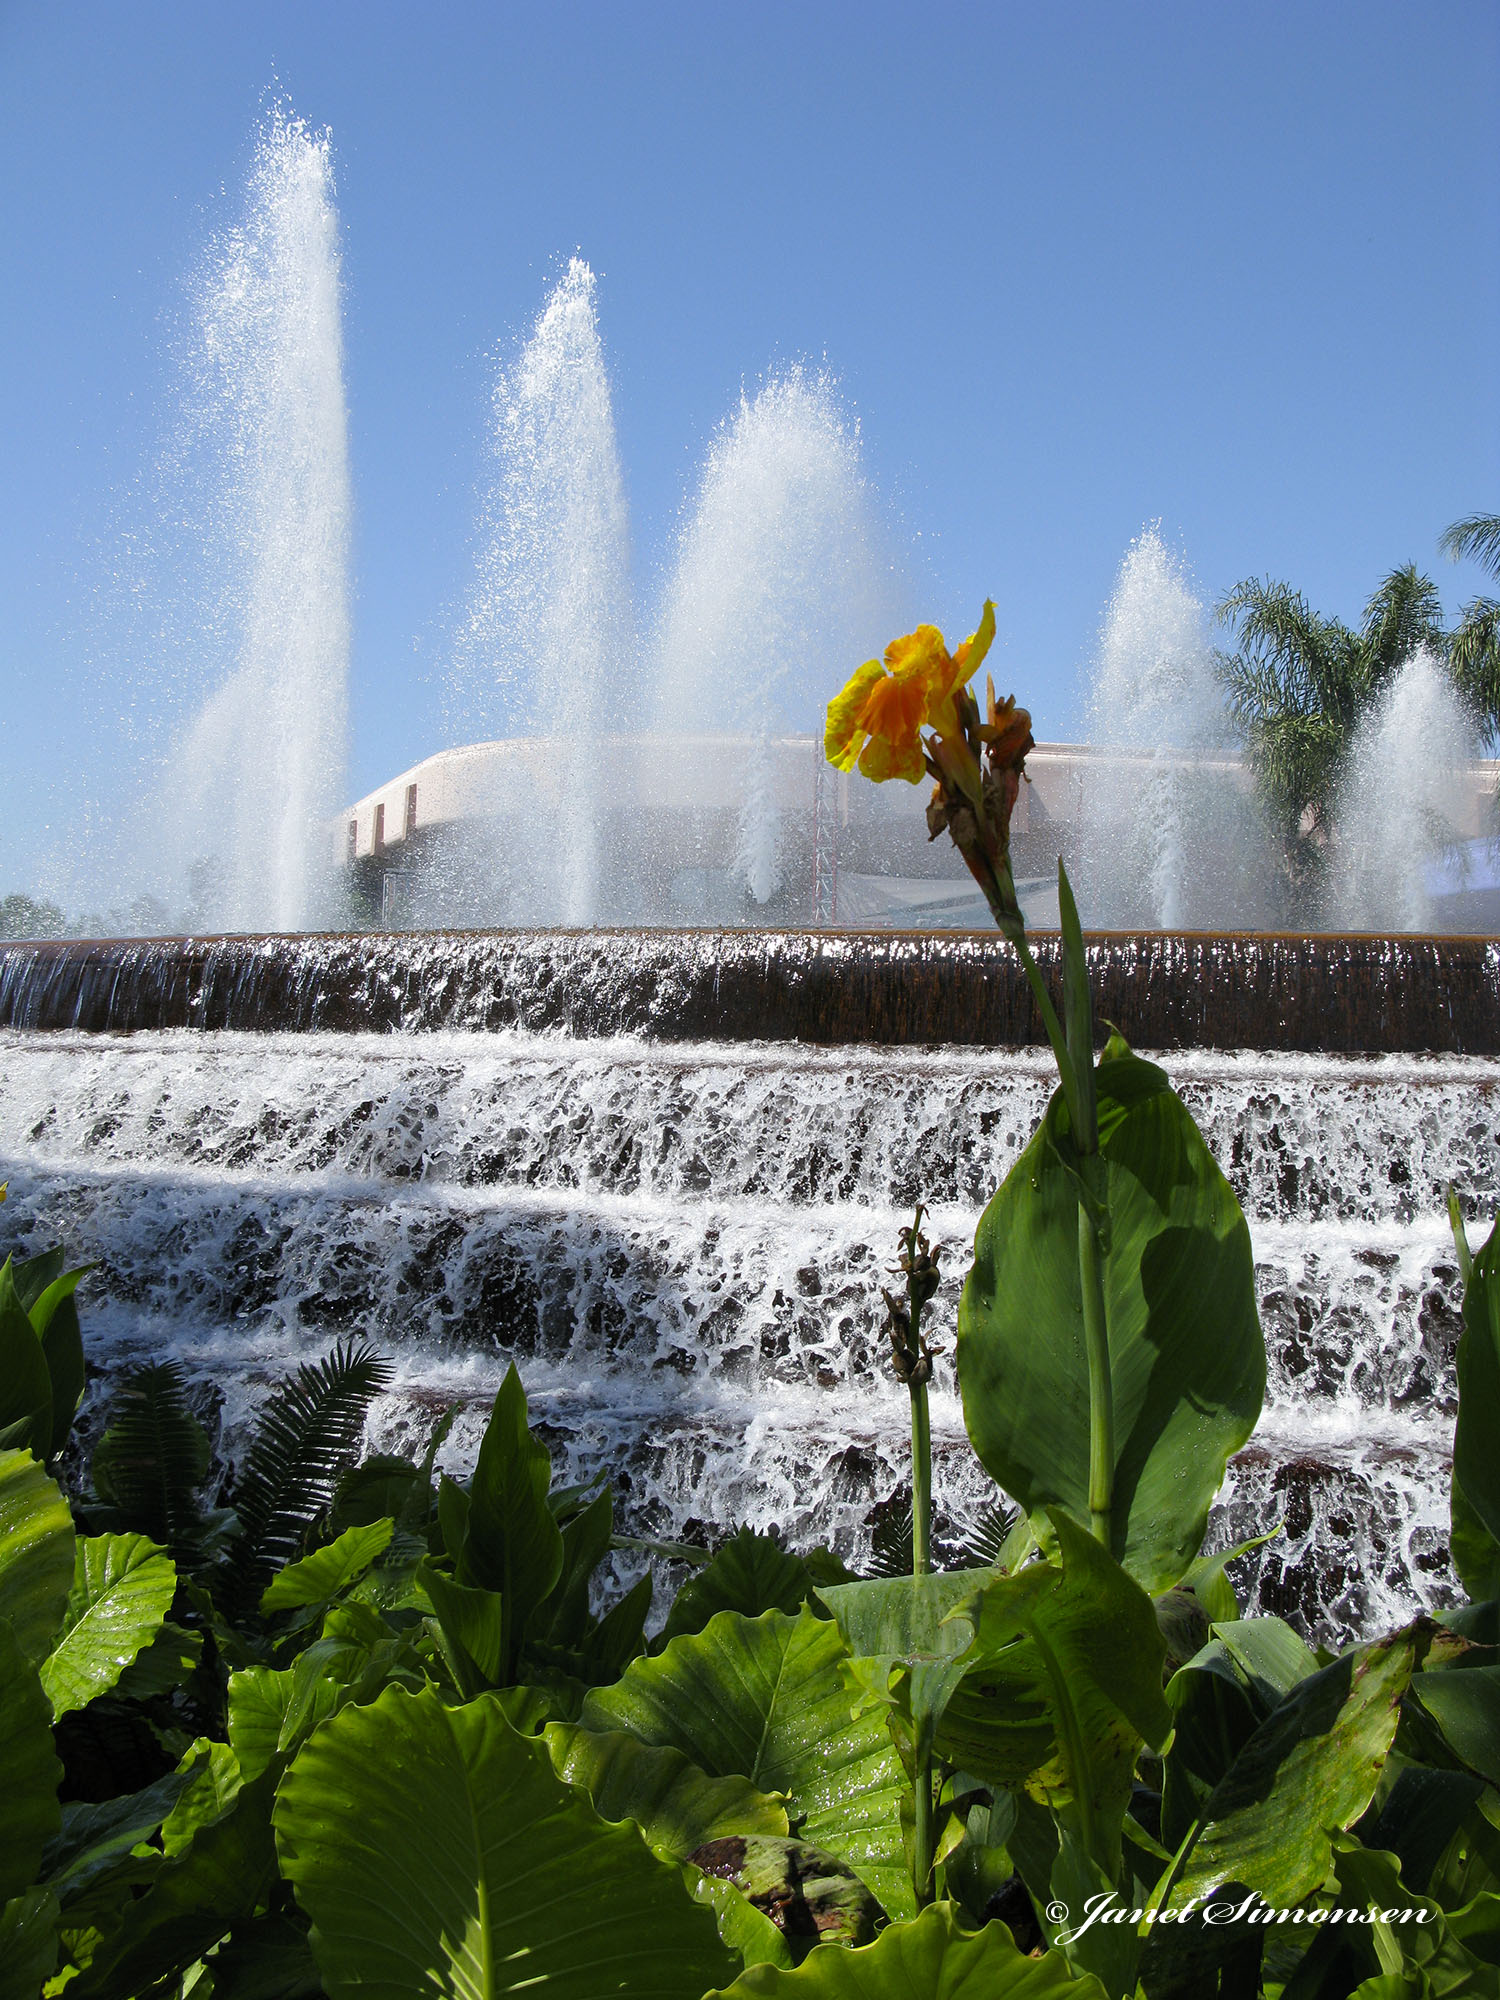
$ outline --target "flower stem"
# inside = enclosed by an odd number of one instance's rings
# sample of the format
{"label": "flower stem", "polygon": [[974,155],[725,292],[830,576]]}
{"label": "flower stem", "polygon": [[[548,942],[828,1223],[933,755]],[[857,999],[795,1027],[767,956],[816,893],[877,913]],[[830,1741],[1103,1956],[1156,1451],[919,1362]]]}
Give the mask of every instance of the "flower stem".
{"label": "flower stem", "polygon": [[934,1901],[933,1882],[935,1841],[935,1823],[933,1775],[934,1760],[931,1723],[918,1723],[915,1749],[913,1841],[912,1867],[914,1898],[919,1910]]}
{"label": "flower stem", "polygon": [[926,1382],[913,1381],[909,1386],[911,1413],[913,1514],[913,1575],[922,1576],[931,1572],[931,1456],[928,1390]]}

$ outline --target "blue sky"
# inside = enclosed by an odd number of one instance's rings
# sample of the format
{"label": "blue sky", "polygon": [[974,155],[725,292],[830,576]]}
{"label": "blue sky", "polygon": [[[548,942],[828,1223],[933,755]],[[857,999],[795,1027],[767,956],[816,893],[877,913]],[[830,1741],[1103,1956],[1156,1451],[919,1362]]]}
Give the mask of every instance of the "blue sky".
{"label": "blue sky", "polygon": [[1129,539],[1158,517],[1208,599],[1253,572],[1294,579],[1320,608],[1352,618],[1382,571],[1409,558],[1432,566],[1452,611],[1479,579],[1438,560],[1436,536],[1459,513],[1500,507],[1500,7],[1484,4],[916,4],[599,5],[181,4],[0,0],[0,439],[0,739],[10,803],[0,833],[0,893],[47,877],[46,850],[87,800],[106,815],[129,756],[129,701],[98,616],[123,518],[163,422],[168,338],[194,256],[231,207],[272,77],[303,118],[333,130],[343,234],[356,532],[351,794],[441,745],[439,672],[468,579],[482,420],[494,361],[529,330],[560,261],[578,248],[596,268],[640,573],[648,593],[707,441],[740,392],[780,363],[827,360],[860,419],[869,469],[908,549],[927,616],[967,631],[986,592],[999,606],[1001,678],[1031,704],[1043,737],[1075,733],[1104,601]]}

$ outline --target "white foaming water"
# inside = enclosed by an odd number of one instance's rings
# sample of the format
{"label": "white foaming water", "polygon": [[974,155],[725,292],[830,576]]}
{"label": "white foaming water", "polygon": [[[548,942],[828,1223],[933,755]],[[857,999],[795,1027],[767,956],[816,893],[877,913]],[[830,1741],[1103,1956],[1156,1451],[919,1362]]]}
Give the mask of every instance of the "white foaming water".
{"label": "white foaming water", "polygon": [[506,920],[587,924],[596,920],[600,799],[594,797],[592,743],[634,721],[629,692],[634,663],[628,519],[607,373],[597,320],[595,275],[582,258],[572,258],[518,359],[499,374],[493,400],[494,487],[483,511],[476,588],[450,677],[449,718],[457,741],[518,731],[547,740],[538,765],[536,794],[506,823]]}
{"label": "white foaming water", "polygon": [[[366,1334],[395,1358],[399,1379],[374,1416],[372,1442],[420,1442],[446,1399],[465,1403],[449,1462],[472,1456],[484,1405],[513,1357],[568,1477],[609,1466],[634,1526],[674,1537],[700,1521],[778,1526],[794,1541],[829,1536],[851,1557],[867,1547],[871,1513],[904,1479],[906,1404],[886,1365],[878,1283],[918,1196],[944,1249],[934,1423],[940,1513],[951,1525],[985,1502],[989,1486],[967,1445],[951,1370],[952,1318],[979,1208],[1031,1135],[1051,1079],[1038,1052],[856,1050],[446,1033],[376,1036],[138,1033],[124,1039],[11,1031],[0,1037],[0,1131],[10,1135],[8,1235],[101,1260],[84,1303],[94,1354],[108,1363],[169,1352],[226,1389],[231,1416],[289,1367],[344,1334]],[[1222,1055],[1172,1055],[1167,1064],[1249,1215],[1269,1361],[1268,1406],[1255,1440],[1235,1463],[1212,1529],[1221,1542],[1287,1525],[1240,1579],[1255,1605],[1288,1611],[1327,1636],[1372,1628],[1451,1595],[1444,1532],[1458,1286],[1442,1203],[1449,1178],[1482,1215],[1500,1199],[1500,1062]]]}
{"label": "white foaming water", "polygon": [[711,446],[662,606],[655,669],[658,725],[668,733],[744,735],[748,765],[735,870],[756,903],[768,902],[781,882],[781,827],[769,766],[769,743],[778,730],[819,730],[828,695],[856,662],[878,648],[894,629],[891,569],[879,552],[871,497],[862,472],[857,426],[845,414],[829,376],[793,369],[742,400],[739,409]]}
{"label": "white foaming water", "polygon": [[203,927],[282,931],[308,928],[325,918],[329,890],[326,823],[340,802],[344,778],[349,637],[350,488],[342,362],[340,261],[330,141],[278,106],[268,115],[255,149],[242,222],[213,241],[198,282],[188,363],[183,460],[197,471],[176,503],[203,553],[199,599],[188,617],[205,650],[220,652],[225,676],[172,749],[149,820],[151,874],[169,853],[174,907],[189,896],[192,920]]}
{"label": "white foaming water", "polygon": [[1425,931],[1433,924],[1430,870],[1457,838],[1450,819],[1462,772],[1480,752],[1476,733],[1439,661],[1422,648],[1400,669],[1355,737],[1337,816],[1338,844],[1329,886],[1329,921],[1332,928],[1381,931]]}
{"label": "white foaming water", "polygon": [[1079,888],[1091,921],[1106,927],[1146,926],[1170,929],[1231,925],[1243,917],[1246,897],[1239,878],[1250,876],[1255,860],[1256,815],[1251,801],[1239,793],[1231,766],[1204,757],[1225,742],[1225,717],[1201,607],[1180,558],[1167,549],[1157,526],[1150,526],[1133,542],[1121,566],[1103,628],[1089,713],[1089,742],[1113,754],[1090,773],[1080,830]]}

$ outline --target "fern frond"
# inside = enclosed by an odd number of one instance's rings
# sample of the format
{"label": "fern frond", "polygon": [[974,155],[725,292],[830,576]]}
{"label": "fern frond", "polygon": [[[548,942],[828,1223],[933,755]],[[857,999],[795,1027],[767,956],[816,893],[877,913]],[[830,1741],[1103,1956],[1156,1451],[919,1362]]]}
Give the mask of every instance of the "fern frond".
{"label": "fern frond", "polygon": [[1020,1518],[1019,1510],[1008,1506],[1002,1501],[994,1501],[985,1505],[960,1536],[955,1550],[956,1560],[951,1566],[959,1569],[990,1567],[998,1563],[1008,1537]]}
{"label": "fern frond", "polygon": [[184,1568],[192,1568],[200,1556],[201,1511],[198,1491],[207,1475],[211,1450],[209,1437],[191,1408],[185,1378],[177,1363],[154,1363],[129,1375],[117,1393],[109,1426],[94,1448],[90,1468],[93,1487],[100,1500],[120,1516],[122,1525],[163,1545]]}
{"label": "fern frond", "polygon": [[293,1378],[274,1393],[261,1412],[244,1468],[229,1497],[239,1521],[226,1563],[225,1596],[231,1608],[253,1605],[273,1573],[301,1554],[310,1529],[330,1505],[341,1474],[355,1461],[370,1402],[390,1382],[391,1364],[366,1345],[342,1342],[321,1363],[301,1365]]}

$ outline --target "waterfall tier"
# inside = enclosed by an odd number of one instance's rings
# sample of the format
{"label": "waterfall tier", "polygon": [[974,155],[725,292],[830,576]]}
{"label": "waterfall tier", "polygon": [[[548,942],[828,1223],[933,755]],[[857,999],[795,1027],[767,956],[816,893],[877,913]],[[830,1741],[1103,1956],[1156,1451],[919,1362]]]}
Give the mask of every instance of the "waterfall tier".
{"label": "waterfall tier", "polygon": [[[636,1034],[659,1040],[775,1038],[817,1044],[1028,1046],[1043,1040],[1026,981],[1011,950],[996,934],[632,931],[366,934],[0,945],[0,1025],[40,1029],[440,1030],[550,1030],[580,1036]],[[1500,1055],[1500,944],[1493,939],[1139,932],[1101,935],[1088,941],[1098,1019],[1113,1021],[1138,1046]],[[1059,951],[1056,935],[1040,934],[1033,945],[1044,970],[1055,976]]]}
{"label": "waterfall tier", "polygon": [[[0,1033],[0,1175],[10,1175],[7,1237],[99,1259],[83,1303],[92,1354],[106,1365],[170,1353],[225,1390],[230,1421],[266,1383],[342,1334],[365,1334],[396,1358],[398,1379],[372,1419],[373,1444],[421,1443],[438,1406],[465,1405],[447,1450],[461,1464],[510,1357],[569,1476],[609,1465],[634,1528],[677,1537],[743,1520],[859,1553],[905,1475],[905,1402],[884,1364],[879,1283],[915,1199],[927,1200],[945,1252],[934,1423],[940,1526],[959,1527],[991,1493],[966,1443],[951,1371],[951,1322],[979,1208],[1033,1130],[1051,1082],[1047,1058],[1031,1050],[842,1048],[536,1033],[29,1032]],[[1476,1058],[1227,1055],[1188,1050],[1165,1060],[1248,1211],[1270,1359],[1268,1407],[1257,1437],[1235,1463],[1212,1530],[1223,1541],[1287,1524],[1241,1579],[1262,1608],[1289,1611],[1326,1636],[1366,1629],[1448,1595],[1446,1493],[1459,1287],[1442,1204],[1449,1179],[1483,1216],[1500,1200],[1500,1063]],[[391,972],[399,995],[423,990],[411,962]]]}

